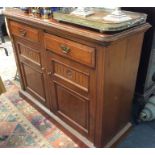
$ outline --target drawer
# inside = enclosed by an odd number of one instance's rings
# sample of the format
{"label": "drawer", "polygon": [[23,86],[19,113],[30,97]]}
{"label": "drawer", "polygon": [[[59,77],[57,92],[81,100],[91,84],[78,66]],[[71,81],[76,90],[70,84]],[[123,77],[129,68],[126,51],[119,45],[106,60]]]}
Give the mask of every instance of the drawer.
{"label": "drawer", "polygon": [[81,89],[87,92],[88,92],[89,80],[89,74],[81,71],[75,68],[71,67],[66,64],[63,63],[56,60],[52,60],[53,68],[54,71],[53,74],[55,76],[62,79],[63,80]]}
{"label": "drawer", "polygon": [[12,34],[16,35],[17,36],[21,37],[27,40],[29,40],[35,42],[39,42],[39,30],[34,28],[32,28],[30,27],[17,22],[11,21],[10,22],[10,27]]}
{"label": "drawer", "polygon": [[55,53],[63,56],[78,62],[84,64],[88,66],[93,67],[95,66],[95,48],[84,45],[79,43],[62,38],[52,35],[46,33],[45,36],[45,43],[46,49],[51,51]]}

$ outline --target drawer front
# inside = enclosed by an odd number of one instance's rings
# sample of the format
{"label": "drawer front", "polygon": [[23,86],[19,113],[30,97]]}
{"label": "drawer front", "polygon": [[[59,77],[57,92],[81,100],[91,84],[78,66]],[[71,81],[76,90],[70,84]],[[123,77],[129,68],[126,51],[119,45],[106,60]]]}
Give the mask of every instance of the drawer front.
{"label": "drawer front", "polygon": [[16,35],[17,36],[21,37],[27,40],[29,40],[35,42],[39,42],[39,30],[38,30],[34,28],[28,27],[30,26],[23,25],[23,24],[12,21],[10,21],[10,26],[12,34]]}
{"label": "drawer front", "polygon": [[89,78],[89,74],[87,74],[81,71],[69,66],[66,64],[59,62],[61,61],[56,60],[52,60],[52,64],[53,64],[54,71],[53,75],[58,77],[78,87],[82,89],[87,92],[88,92]]}
{"label": "drawer front", "polygon": [[93,67],[95,66],[95,48],[91,47],[75,42],[65,39],[52,35],[46,33],[45,36],[45,43],[46,49],[63,56],[73,60],[79,62],[88,66]]}

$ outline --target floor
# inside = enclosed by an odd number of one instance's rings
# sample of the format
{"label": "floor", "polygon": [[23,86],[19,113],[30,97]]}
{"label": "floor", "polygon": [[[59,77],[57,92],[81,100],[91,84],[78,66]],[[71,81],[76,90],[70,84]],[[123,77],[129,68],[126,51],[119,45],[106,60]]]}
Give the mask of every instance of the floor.
{"label": "floor", "polygon": [[7,92],[3,93],[0,97],[0,148],[54,148],[73,148],[78,147],[78,144],[71,139],[61,130],[47,118],[43,116],[40,112],[33,107],[27,102],[22,98],[19,95],[19,81],[18,83],[13,80],[12,81],[8,80],[7,79],[4,83],[7,90]]}
{"label": "floor", "polygon": [[118,146],[118,148],[155,148],[155,121],[151,121],[153,122],[148,122],[137,125],[133,128],[129,134]]}
{"label": "floor", "polygon": [[[122,141],[118,146],[118,148],[155,148],[155,121],[150,122],[142,123],[133,127],[133,128],[127,137],[123,140]],[[10,39],[6,37],[6,42],[5,46],[6,46],[9,52],[9,56],[6,56],[4,50],[2,49],[0,49],[0,74],[3,80],[13,80],[16,72],[16,65],[14,59],[14,57],[11,44],[9,40]]]}
{"label": "floor", "polygon": [[4,44],[8,51],[9,55],[10,56],[6,56],[4,49],[0,48],[0,74],[3,81],[8,80],[13,80],[15,76],[16,72],[16,65],[13,52],[12,46],[10,41],[8,37],[5,37],[5,39],[6,43]]}

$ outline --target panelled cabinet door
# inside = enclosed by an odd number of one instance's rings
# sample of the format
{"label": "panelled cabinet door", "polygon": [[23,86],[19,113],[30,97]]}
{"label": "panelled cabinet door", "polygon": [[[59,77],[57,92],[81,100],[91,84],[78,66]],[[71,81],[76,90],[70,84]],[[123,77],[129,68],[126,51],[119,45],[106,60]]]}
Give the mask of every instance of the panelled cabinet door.
{"label": "panelled cabinet door", "polygon": [[20,64],[20,71],[22,76],[20,77],[22,78],[21,81],[23,85],[24,88],[22,88],[26,91],[46,106],[47,106],[45,87],[45,75],[44,70],[45,70],[42,66],[41,58],[41,53],[39,50],[35,49],[33,49],[30,47],[21,42],[17,42],[16,40],[16,46],[18,57]]}
{"label": "panelled cabinet door", "polygon": [[46,51],[48,56],[48,68],[49,78],[50,94],[52,102],[51,101],[52,107],[52,111],[60,118],[65,122],[75,129],[80,133],[88,138],[88,139],[93,140],[94,124],[94,120],[95,113],[94,115],[95,104],[94,99],[92,96],[93,92],[92,89],[94,89],[93,82],[91,84],[90,82],[93,78],[93,74],[91,73],[91,69],[88,68],[80,65],[76,66],[71,60],[60,57],[57,55],[48,51]]}

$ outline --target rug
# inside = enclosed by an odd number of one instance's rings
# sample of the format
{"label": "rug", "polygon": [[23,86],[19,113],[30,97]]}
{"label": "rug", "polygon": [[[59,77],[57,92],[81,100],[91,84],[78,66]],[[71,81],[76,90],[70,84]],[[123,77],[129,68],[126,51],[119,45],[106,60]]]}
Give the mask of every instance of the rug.
{"label": "rug", "polygon": [[0,147],[6,148],[23,148],[50,147],[59,148],[61,147],[66,148],[70,148],[77,147],[79,146],[55,125],[47,119],[38,111],[34,108],[27,102],[19,96],[18,92],[20,88],[19,83],[14,81],[10,81],[8,80],[4,83],[7,90],[7,92],[0,96]]}
{"label": "rug", "polygon": [[49,143],[29,122],[16,108],[4,95],[1,97],[0,98],[0,147],[50,147],[50,145]]}

